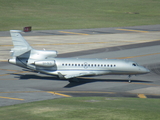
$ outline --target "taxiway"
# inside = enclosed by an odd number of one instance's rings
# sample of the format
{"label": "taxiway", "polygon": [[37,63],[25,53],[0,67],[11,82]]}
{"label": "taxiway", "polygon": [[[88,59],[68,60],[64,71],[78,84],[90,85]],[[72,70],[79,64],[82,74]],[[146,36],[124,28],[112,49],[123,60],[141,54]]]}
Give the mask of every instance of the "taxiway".
{"label": "taxiway", "polygon": [[[91,77],[83,77],[77,78],[81,81],[78,83],[70,83],[66,80],[61,80],[56,77],[31,72],[10,64],[6,62],[0,62],[0,106],[3,106],[16,104],[37,101],[57,98],[66,97],[96,96],[111,97],[128,97],[151,98],[160,98],[160,40],[158,40],[158,36],[159,32],[151,33],[134,33],[136,32],[130,34],[132,37],[137,36],[132,39],[132,42],[135,38],[135,41],[131,43],[127,44],[118,44],[118,42],[113,45],[109,46],[101,46],[97,48],[94,48],[95,44],[92,46],[92,43],[89,44],[89,49],[79,50],[81,51],[75,51],[68,53],[63,52],[57,56],[60,57],[67,57],[90,58],[100,58],[109,59],[113,58],[120,59],[127,59],[135,61],[139,64],[144,66],[150,69],[151,73],[143,75],[135,76],[131,76],[132,83],[128,83],[127,76],[116,76],[110,75]],[[76,46],[84,48],[82,44],[75,44],[73,50]],[[124,40],[123,36],[129,35],[129,33],[123,33],[122,38]],[[90,42],[84,39],[84,43]],[[107,42],[104,38],[101,42]],[[101,35],[96,35],[101,39]],[[146,36],[151,36],[148,40]],[[147,40],[147,42],[145,41],[142,42],[141,40]],[[155,39],[153,35],[157,35]],[[44,41],[40,38],[41,42],[40,43]],[[11,48],[7,47],[6,50]],[[93,49],[90,49],[91,46]],[[76,35],[78,37],[80,35]],[[116,34],[113,35],[116,36]],[[3,52],[3,50],[0,51]]]}

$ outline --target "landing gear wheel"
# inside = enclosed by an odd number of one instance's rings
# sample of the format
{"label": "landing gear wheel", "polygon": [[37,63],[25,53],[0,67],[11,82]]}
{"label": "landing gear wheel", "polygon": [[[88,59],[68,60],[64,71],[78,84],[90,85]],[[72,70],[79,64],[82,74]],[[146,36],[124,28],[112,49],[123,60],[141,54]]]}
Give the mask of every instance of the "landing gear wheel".
{"label": "landing gear wheel", "polygon": [[131,80],[127,81],[130,83],[131,83]]}

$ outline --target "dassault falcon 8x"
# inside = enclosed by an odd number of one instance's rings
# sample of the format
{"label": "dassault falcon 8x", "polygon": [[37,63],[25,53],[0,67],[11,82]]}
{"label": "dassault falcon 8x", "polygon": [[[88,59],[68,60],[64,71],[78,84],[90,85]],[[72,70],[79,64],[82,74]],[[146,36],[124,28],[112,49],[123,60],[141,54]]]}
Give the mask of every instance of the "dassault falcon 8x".
{"label": "dassault falcon 8x", "polygon": [[[8,60],[8,62],[24,68],[25,68],[42,73],[59,76],[58,77],[61,79],[67,79],[70,81],[77,77],[87,76],[104,75],[128,75],[129,79],[132,75],[145,74],[150,72],[150,71],[142,66],[140,66],[135,62],[127,60],[111,59],[95,59],[65,58],[57,58],[57,51],[45,50],[37,50],[32,48],[22,36],[19,32],[23,32],[19,30],[10,30],[11,35],[14,48],[11,49],[12,57],[12,58]],[[128,82],[131,82],[130,78]]]}

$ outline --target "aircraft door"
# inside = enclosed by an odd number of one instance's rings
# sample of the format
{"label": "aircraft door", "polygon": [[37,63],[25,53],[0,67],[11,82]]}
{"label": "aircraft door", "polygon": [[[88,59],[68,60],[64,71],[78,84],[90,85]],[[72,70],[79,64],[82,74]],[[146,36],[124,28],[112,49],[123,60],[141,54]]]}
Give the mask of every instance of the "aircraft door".
{"label": "aircraft door", "polygon": [[84,68],[87,69],[88,67],[88,63],[86,61],[84,64]]}

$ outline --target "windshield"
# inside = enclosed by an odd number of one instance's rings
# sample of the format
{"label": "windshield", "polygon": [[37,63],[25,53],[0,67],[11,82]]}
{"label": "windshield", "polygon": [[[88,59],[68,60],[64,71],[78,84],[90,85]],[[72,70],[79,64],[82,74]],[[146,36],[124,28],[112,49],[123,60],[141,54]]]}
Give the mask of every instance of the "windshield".
{"label": "windshield", "polygon": [[132,63],[132,66],[138,66],[138,64],[136,63]]}

